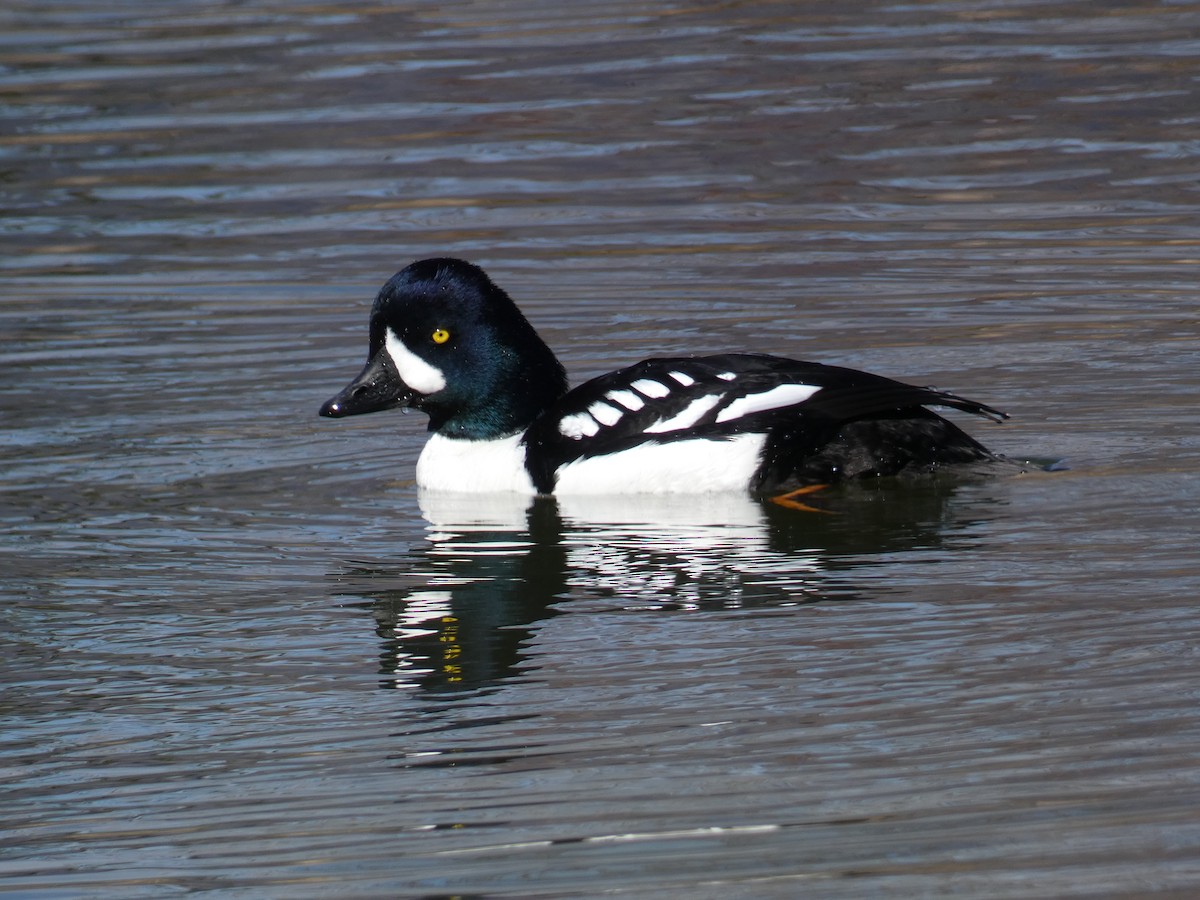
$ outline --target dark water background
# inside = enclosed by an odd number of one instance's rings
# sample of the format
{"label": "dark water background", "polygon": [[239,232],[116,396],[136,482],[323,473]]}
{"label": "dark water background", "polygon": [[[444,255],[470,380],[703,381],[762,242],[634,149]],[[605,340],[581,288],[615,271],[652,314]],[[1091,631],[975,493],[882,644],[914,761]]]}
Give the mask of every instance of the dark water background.
{"label": "dark water background", "polygon": [[[27,898],[518,896],[1194,896],[1200,889],[1200,534],[1200,334],[1200,4],[1183,2],[679,3],[53,2],[8,0],[0,19],[0,893]],[[520,302],[578,380],[652,354],[739,349],[818,359],[954,390],[1012,412],[1008,425],[969,424],[993,448],[1019,457],[1068,458],[1071,470],[983,482],[834,491],[833,516],[800,515],[735,497],[522,504],[419,497],[410,480],[425,428],[421,416],[318,420],[316,407],[356,372],[365,352],[365,313],[378,284],[408,261],[440,253],[482,263]]]}

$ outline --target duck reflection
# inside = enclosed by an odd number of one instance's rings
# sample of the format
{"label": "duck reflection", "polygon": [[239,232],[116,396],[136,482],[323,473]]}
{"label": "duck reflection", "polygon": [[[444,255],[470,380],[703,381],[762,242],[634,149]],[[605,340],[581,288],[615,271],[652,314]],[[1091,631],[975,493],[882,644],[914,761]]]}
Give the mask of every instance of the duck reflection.
{"label": "duck reflection", "polygon": [[896,552],[946,548],[952,539],[969,540],[972,522],[949,502],[958,486],[936,480],[921,486],[893,483],[839,489],[814,502],[826,507],[820,512],[796,511],[741,495],[550,497],[530,498],[512,495],[420,493],[420,509],[428,524],[425,544],[411,551],[404,563],[356,568],[338,575],[343,600],[359,600],[374,616],[381,639],[381,672],[388,687],[418,686],[442,693],[475,692],[529,667],[527,647],[535,624],[556,614],[559,601],[599,601],[606,608],[666,609],[767,607],[859,598],[863,591],[855,570],[884,564]]}

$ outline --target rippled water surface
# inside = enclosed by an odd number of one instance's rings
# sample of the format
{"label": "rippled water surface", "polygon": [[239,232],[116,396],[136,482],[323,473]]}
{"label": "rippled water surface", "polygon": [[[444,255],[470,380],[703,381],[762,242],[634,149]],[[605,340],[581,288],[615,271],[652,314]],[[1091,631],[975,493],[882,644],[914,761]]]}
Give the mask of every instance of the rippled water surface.
{"label": "rippled water surface", "polygon": [[[1197,278],[1200,260],[1200,5],[1188,2],[691,3],[164,3],[13,0],[0,13],[0,892],[28,898],[518,896],[1190,896],[1200,890],[1200,595]],[[315,409],[356,372],[366,350],[365,315],[378,284],[408,261],[437,253],[476,260],[516,297],[578,381],[652,354],[751,349],[848,365],[956,391],[1010,411],[1009,424],[964,423],[989,446],[1022,459],[1067,459],[1069,470],[963,483],[877,484],[828,492],[825,514],[801,513],[737,497],[565,502],[418,496],[411,479],[426,424],[420,415],[318,420]]]}

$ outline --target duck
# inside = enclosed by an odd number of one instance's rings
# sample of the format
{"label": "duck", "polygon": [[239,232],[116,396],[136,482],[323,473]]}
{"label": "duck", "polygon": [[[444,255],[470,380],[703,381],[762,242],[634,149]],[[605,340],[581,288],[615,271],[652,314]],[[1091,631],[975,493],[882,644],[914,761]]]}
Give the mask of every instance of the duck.
{"label": "duck", "polygon": [[429,258],[408,265],[383,284],[370,310],[368,360],[359,375],[319,408],[320,416],[338,418],[398,408],[426,413],[430,435],[417,460],[415,478],[418,489],[467,493],[515,492],[530,495],[744,492],[805,509],[804,495],[840,482],[943,470],[1004,459],[929,407],[948,408],[1002,423],[1009,415],[991,406],[931,387],[920,387],[854,369],[756,352],[650,358],[570,388],[564,367],[512,299],[478,265],[456,258]]}

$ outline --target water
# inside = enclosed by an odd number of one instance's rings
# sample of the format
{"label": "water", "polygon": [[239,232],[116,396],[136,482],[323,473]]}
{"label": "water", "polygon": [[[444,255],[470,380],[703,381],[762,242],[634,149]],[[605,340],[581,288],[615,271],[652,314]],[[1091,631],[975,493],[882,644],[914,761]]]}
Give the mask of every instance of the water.
{"label": "water", "polygon": [[[1200,496],[1197,323],[1200,9],[1195,3],[607,4],[593,10],[539,2],[363,4],[10,2],[0,16],[0,191],[3,195],[0,325],[1,890],[15,897],[643,896],[1187,896],[1200,889],[1200,693],[1195,510]],[[954,390],[1013,413],[1007,425],[967,424],[990,447],[1021,458],[1068,458],[1070,470],[985,481],[846,489],[821,498],[834,515],[799,514],[739,497],[533,503],[419,497],[411,480],[425,421],[390,413],[331,423],[315,411],[361,364],[367,306],[382,280],[411,260],[436,253],[476,260],[515,296],[578,380],[653,354],[743,349],[819,359]]]}

